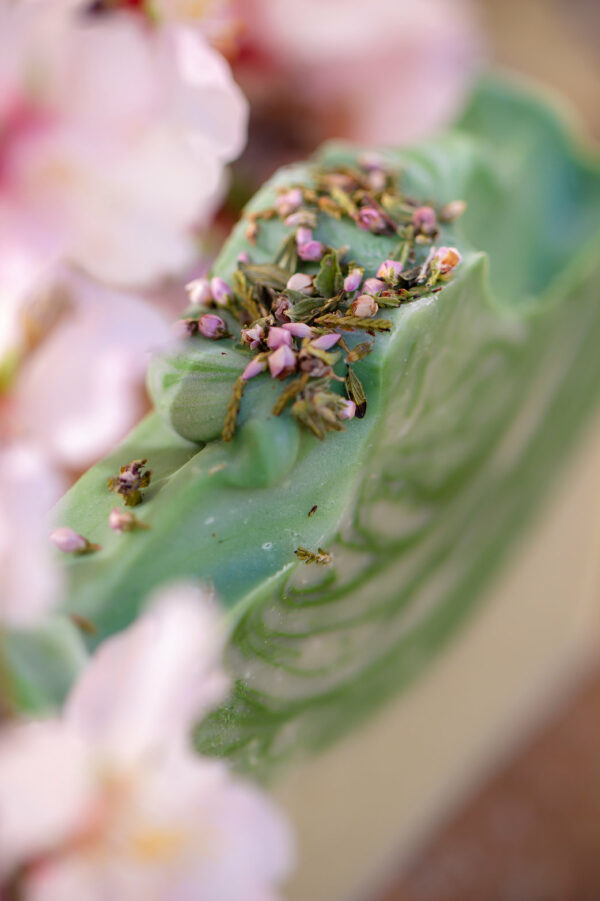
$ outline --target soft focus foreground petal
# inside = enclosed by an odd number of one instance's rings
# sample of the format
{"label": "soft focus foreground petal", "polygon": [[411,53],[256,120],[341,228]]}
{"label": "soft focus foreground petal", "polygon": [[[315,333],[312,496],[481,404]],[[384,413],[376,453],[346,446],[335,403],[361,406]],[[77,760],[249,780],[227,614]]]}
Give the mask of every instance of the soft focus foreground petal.
{"label": "soft focus foreground petal", "polygon": [[203,37],[190,28],[173,28],[172,38],[175,46],[181,80],[178,102],[178,111],[194,142],[207,143],[221,160],[230,161],[240,154],[245,144],[248,115],[248,103],[234,80],[229,66],[223,57],[209,46]]}
{"label": "soft focus foreground petal", "polygon": [[413,140],[416,136],[432,131],[451,119],[464,96],[480,56],[480,38],[473,5],[466,0],[376,0],[367,4],[359,0],[284,0],[238,0],[238,10],[248,28],[251,42],[266,50],[275,61],[283,77],[289,76],[291,86],[301,77],[306,96],[313,96],[316,109],[327,110],[327,103],[347,114],[344,136],[374,143],[394,143]]}
{"label": "soft focus foreground petal", "polygon": [[105,642],[99,649],[68,699],[65,714],[69,723],[120,760],[132,759],[149,750],[185,735],[193,723],[222,699],[229,684],[220,667],[224,639],[216,606],[201,589],[183,584],[162,590],[143,616],[125,632]]}
{"label": "soft focus foreground petal", "polygon": [[47,512],[60,495],[62,484],[44,457],[33,445],[15,442],[0,450],[0,624],[21,627],[33,625],[43,617],[57,599],[60,577],[54,563],[48,536]]}
{"label": "soft focus foreground petal", "polygon": [[94,798],[91,767],[87,749],[78,737],[57,720],[8,728],[2,733],[0,743],[0,874],[6,876],[12,868],[58,846],[79,827]]}
{"label": "soft focus foreground petal", "polygon": [[143,385],[150,353],[164,341],[168,327],[168,319],[140,297],[105,289],[84,278],[76,278],[64,284],[67,312],[23,364],[14,391],[14,416],[20,428],[39,442],[59,465],[79,469],[91,464],[125,435],[144,411]]}

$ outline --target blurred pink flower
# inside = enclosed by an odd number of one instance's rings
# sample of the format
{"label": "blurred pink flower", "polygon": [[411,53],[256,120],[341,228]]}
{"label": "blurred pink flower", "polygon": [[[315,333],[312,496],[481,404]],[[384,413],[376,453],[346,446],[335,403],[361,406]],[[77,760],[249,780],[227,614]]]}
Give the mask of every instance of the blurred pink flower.
{"label": "blurred pink flower", "polygon": [[63,313],[41,338],[32,351],[24,358],[13,386],[9,414],[13,429],[25,434],[39,445],[58,467],[81,470],[106,452],[131,429],[146,408],[143,385],[150,352],[168,339],[168,318],[141,298],[129,293],[110,290],[82,276],[64,276],[60,283],[51,288],[47,304],[55,309],[62,303]]}
{"label": "blurred pink flower", "polygon": [[[335,109],[339,115],[333,117],[338,135],[374,144],[412,141],[448,122],[461,104],[480,54],[480,38],[473,7],[467,0],[351,0],[238,0],[237,8],[248,29],[248,44],[259,51],[261,61],[270,68],[269,77],[273,80],[273,69],[277,69],[279,79],[287,80],[290,96],[318,110]],[[248,77],[248,86],[256,85],[256,77]],[[331,116],[325,115],[325,122],[332,122]]]}
{"label": "blurred pink flower", "polygon": [[60,585],[60,576],[53,564],[53,553],[48,540],[49,525],[47,519],[48,510],[58,498],[62,487],[61,481],[42,454],[32,445],[19,441],[5,443],[0,452],[0,627],[5,626],[20,628],[34,625],[42,619],[55,602]]}
{"label": "blurred pink flower", "polygon": [[177,271],[191,262],[195,253],[191,227],[204,221],[213,212],[222,181],[224,164],[241,152],[245,138],[247,106],[224,60],[197,30],[174,24],[154,26],[138,12],[124,9],[93,16],[78,0],[64,0],[54,3],[0,3],[0,306],[12,295],[32,289],[40,272],[57,260],[75,263],[102,281],[126,285],[149,283],[166,272]]}
{"label": "blurred pink flower", "polygon": [[101,901],[104,897],[116,901],[198,901],[262,901],[276,898],[275,886],[286,876],[291,860],[291,841],[287,826],[274,806],[257,788],[230,775],[224,763],[197,757],[188,744],[188,732],[194,722],[221,699],[228,685],[219,665],[224,638],[215,612],[202,592],[187,585],[167,589],[132,628],[101,646],[69,698],[62,719],[6,729],[0,745],[0,820],[2,827],[0,874],[4,879],[21,869],[24,901]]}

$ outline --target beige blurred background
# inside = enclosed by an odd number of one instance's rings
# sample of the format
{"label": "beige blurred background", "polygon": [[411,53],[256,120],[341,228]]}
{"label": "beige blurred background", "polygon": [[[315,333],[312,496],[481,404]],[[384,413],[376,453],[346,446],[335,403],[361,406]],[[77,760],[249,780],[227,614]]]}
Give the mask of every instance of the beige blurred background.
{"label": "beige blurred background", "polygon": [[[397,878],[375,901],[598,901],[600,897],[600,648],[598,670],[568,707],[446,826],[429,844],[407,872]],[[498,63],[532,76],[559,91],[578,111],[584,131],[600,142],[600,0],[477,0],[493,57]]]}

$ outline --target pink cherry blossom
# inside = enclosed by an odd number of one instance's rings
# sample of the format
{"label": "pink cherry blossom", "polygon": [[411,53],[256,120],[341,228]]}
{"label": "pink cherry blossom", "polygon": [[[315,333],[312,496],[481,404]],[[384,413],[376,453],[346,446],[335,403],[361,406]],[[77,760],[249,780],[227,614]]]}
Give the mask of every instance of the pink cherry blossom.
{"label": "pink cherry blossom", "polygon": [[[237,0],[237,7],[248,31],[248,43],[266,55],[271,63],[263,79],[277,78],[280,94],[287,88],[294,98],[299,82],[303,87],[303,96],[311,99],[314,118],[323,121],[323,137],[331,136],[326,131],[335,112],[336,135],[372,144],[389,145],[414,141],[440,128],[456,114],[467,92],[481,55],[481,40],[475,5],[467,0],[373,0],[369,4],[356,0],[338,0],[326,3],[319,0]],[[257,82],[259,73],[253,72],[253,81],[247,78],[248,90]],[[398,91],[398,85],[408,85],[407,90]]]}
{"label": "pink cherry blossom", "polygon": [[60,574],[54,563],[54,554],[48,539],[49,525],[47,517],[50,507],[58,498],[63,485],[60,479],[37,448],[22,441],[7,442],[2,436],[0,424],[0,482],[0,625],[18,627],[31,626],[42,620],[57,600],[61,582]]}
{"label": "pink cherry blossom", "polygon": [[195,756],[188,739],[190,726],[224,697],[228,684],[220,665],[224,637],[219,616],[205,595],[196,588],[182,585],[164,591],[135,625],[101,646],[71,693],[61,718],[6,728],[0,738],[0,820],[2,827],[0,878],[6,880],[19,869],[26,901],[100,901],[101,897],[119,901],[193,901],[200,898],[222,901],[277,900],[277,887],[288,872],[292,856],[290,832],[279,811],[259,789],[231,775],[224,763]]}
{"label": "pink cherry blossom", "polygon": [[89,465],[121,439],[145,410],[142,389],[150,353],[168,338],[168,318],[139,297],[132,294],[106,289],[86,278],[68,274],[54,287],[50,287],[46,303],[54,312],[54,322],[46,329],[41,322],[42,336],[38,344],[22,361],[13,389],[9,415],[13,428],[43,447],[49,458],[59,467],[82,468]]}
{"label": "pink cherry blossom", "polygon": [[0,112],[0,299],[16,288],[24,295],[48,267],[59,260],[75,263],[100,280],[127,285],[148,283],[165,273],[179,270],[194,258],[195,249],[190,229],[211,215],[220,190],[224,164],[240,152],[245,135],[246,105],[221,56],[210,47],[199,31],[172,24],[151,28],[139,14],[125,10],[96,17],[86,16],[77,2],[4,4],[0,6]]}

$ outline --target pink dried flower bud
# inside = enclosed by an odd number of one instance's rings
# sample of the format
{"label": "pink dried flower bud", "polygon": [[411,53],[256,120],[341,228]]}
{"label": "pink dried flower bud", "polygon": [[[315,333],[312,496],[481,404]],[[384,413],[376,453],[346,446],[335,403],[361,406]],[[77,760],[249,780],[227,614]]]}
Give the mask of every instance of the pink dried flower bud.
{"label": "pink dried flower bud", "polygon": [[317,261],[321,259],[324,253],[324,245],[320,242],[312,239],[312,231],[308,228],[302,227],[297,230],[296,240],[299,257],[306,261]]}
{"label": "pink dried flower bud", "polygon": [[312,239],[312,229],[305,227],[299,227],[296,234],[296,242],[298,247],[299,247],[311,241]]}
{"label": "pink dried flower bud", "polygon": [[269,330],[267,338],[267,344],[270,349],[275,350],[285,345],[289,347],[292,342],[292,336],[289,331],[277,326],[273,326]]}
{"label": "pink dried flower bud", "polygon": [[348,273],[344,280],[344,290],[349,293],[351,293],[359,289],[364,273],[364,269],[361,267],[353,267]]}
{"label": "pink dried flower bud", "polygon": [[325,249],[323,244],[316,240],[312,240],[298,248],[298,254],[301,259],[305,261],[319,261],[323,257]]}
{"label": "pink dried flower bud", "polygon": [[275,205],[278,212],[281,217],[284,218],[288,216],[299,208],[303,201],[303,196],[300,188],[294,188],[282,192],[277,198]]}
{"label": "pink dried flower bud", "polygon": [[435,210],[429,206],[422,206],[415,210],[412,217],[412,222],[417,232],[426,235],[431,235],[435,233],[437,229],[437,222]]}
{"label": "pink dried flower bud", "polygon": [[287,283],[286,287],[291,290],[298,291],[307,295],[312,295],[314,292],[314,281],[313,276],[303,273],[296,273],[291,276]]}
{"label": "pink dried flower bud", "polygon": [[341,399],[341,404],[343,404],[343,407],[338,414],[338,418],[342,420],[350,420],[354,418],[356,413],[356,406],[355,402],[349,399]]}
{"label": "pink dried flower bud", "polygon": [[206,314],[201,316],[198,322],[198,330],[204,337],[212,339],[218,339],[228,335],[227,327],[224,321],[220,316],[213,314]]}
{"label": "pink dried flower bud", "polygon": [[285,323],[281,326],[292,335],[299,338],[305,338],[313,336],[313,329],[305,323],[301,322],[292,322],[290,323]]}
{"label": "pink dried flower bud", "polygon": [[441,274],[446,274],[451,271],[462,261],[462,257],[460,253],[455,247],[439,247],[435,253],[433,259],[435,264]]}
{"label": "pink dried flower bud", "polygon": [[249,345],[254,350],[264,340],[265,332],[264,328],[257,324],[249,328],[244,328],[241,332],[241,338],[242,342]]}
{"label": "pink dried flower bud", "polygon": [[353,315],[359,318],[369,318],[373,317],[377,314],[379,307],[373,296],[366,294],[362,294],[352,302],[351,308]]}
{"label": "pink dried flower bud", "polygon": [[380,212],[373,207],[364,207],[359,210],[357,217],[357,225],[364,230],[368,230],[374,233],[385,231],[386,227],[386,223]]}
{"label": "pink dried flower bud", "polygon": [[363,286],[363,290],[365,294],[369,294],[373,296],[377,296],[383,291],[385,287],[385,283],[381,279],[377,278],[370,278],[365,281]]}
{"label": "pink dried flower bud", "polygon": [[210,303],[213,300],[209,280],[205,278],[198,278],[186,284],[185,289],[192,304],[201,305]]}
{"label": "pink dried flower bud", "polygon": [[455,200],[445,205],[440,212],[440,219],[445,222],[451,222],[463,215],[466,210],[467,206],[466,202],[462,200]]}
{"label": "pink dried flower bud", "polygon": [[320,350],[327,351],[337,344],[341,337],[339,333],[332,332],[321,335],[311,342],[311,346]]}
{"label": "pink dried flower bud", "polygon": [[292,373],[296,370],[297,360],[295,353],[290,347],[284,344],[269,355],[268,361],[271,377],[283,379]]}
{"label": "pink dried flower bud", "polygon": [[257,358],[253,358],[248,364],[242,374],[242,380],[248,380],[256,376],[265,371],[267,365],[266,360],[260,360]]}
{"label": "pink dried flower bud", "polygon": [[79,553],[84,552],[91,548],[88,540],[69,527],[59,527],[52,531],[49,537],[51,542],[61,551],[67,553]]}
{"label": "pink dried flower bud", "polygon": [[377,277],[393,285],[397,284],[399,277],[403,270],[403,266],[402,262],[388,259],[381,264],[377,272]]}
{"label": "pink dried flower bud", "polygon": [[237,262],[244,263],[249,263],[250,259],[248,253],[244,251],[240,252],[237,257]]}
{"label": "pink dried flower bud", "polygon": [[228,283],[223,279],[219,277],[212,277],[210,284],[211,293],[214,301],[218,306],[226,306],[232,298],[232,291]]}

